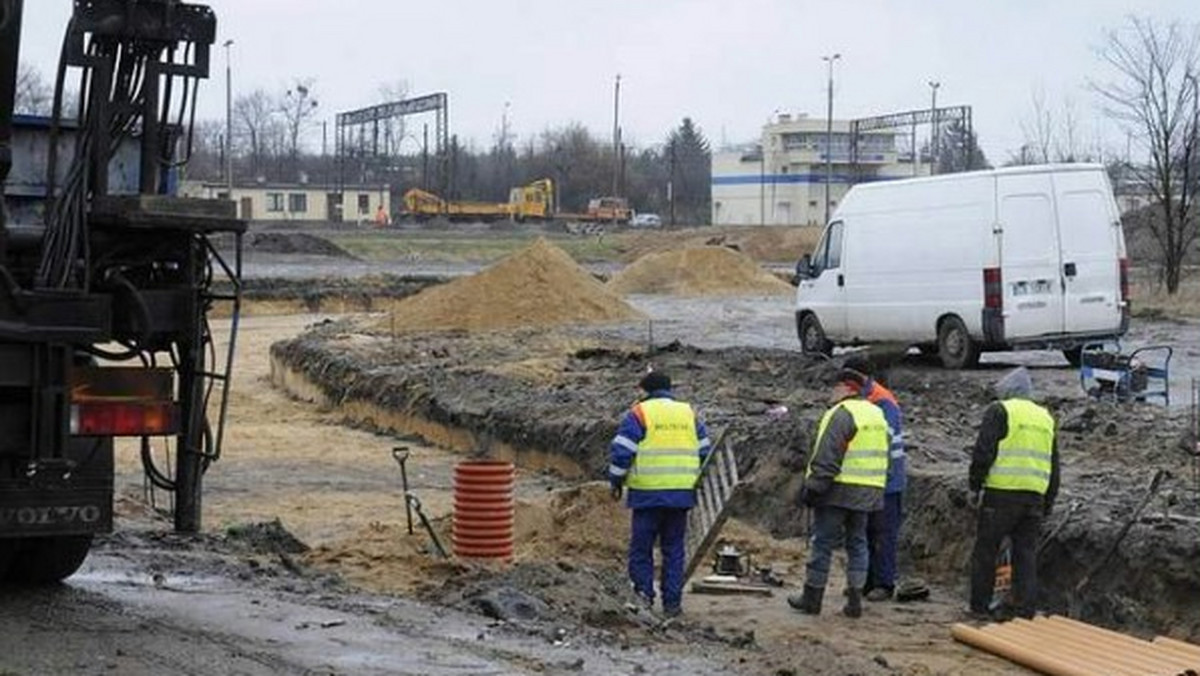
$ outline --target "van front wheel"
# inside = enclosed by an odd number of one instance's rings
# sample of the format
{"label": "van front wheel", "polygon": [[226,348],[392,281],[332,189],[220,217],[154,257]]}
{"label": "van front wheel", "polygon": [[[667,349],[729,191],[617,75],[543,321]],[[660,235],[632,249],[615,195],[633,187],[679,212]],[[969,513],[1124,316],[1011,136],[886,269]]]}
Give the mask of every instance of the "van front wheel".
{"label": "van front wheel", "polygon": [[979,358],[979,351],[978,346],[971,338],[962,320],[957,317],[949,317],[940,324],[938,332],[938,354],[944,367],[950,369],[970,368],[978,364]]}
{"label": "van front wheel", "polygon": [[809,313],[802,317],[799,324],[799,336],[802,354],[830,356],[832,352],[832,345],[827,339],[819,320],[815,314]]}

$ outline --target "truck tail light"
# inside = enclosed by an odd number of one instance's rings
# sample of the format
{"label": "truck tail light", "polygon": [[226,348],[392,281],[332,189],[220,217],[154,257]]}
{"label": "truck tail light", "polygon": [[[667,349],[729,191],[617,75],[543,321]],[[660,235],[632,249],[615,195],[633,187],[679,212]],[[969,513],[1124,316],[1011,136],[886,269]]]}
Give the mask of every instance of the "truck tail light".
{"label": "truck tail light", "polygon": [[1001,271],[999,267],[983,268],[984,296],[984,307],[988,309],[993,309],[997,310],[1002,309],[1003,301],[1003,291]]}
{"label": "truck tail light", "polygon": [[180,426],[179,408],[172,395],[173,379],[171,371],[165,368],[76,366],[71,373],[70,434],[77,436],[159,436],[177,434]]}
{"label": "truck tail light", "polygon": [[1129,277],[1129,258],[1121,258],[1119,261],[1119,277],[1121,300],[1125,302],[1127,309],[1131,301],[1131,297]]}
{"label": "truck tail light", "polygon": [[106,401],[95,400],[71,404],[70,433],[77,436],[154,436],[169,435],[178,432],[178,412],[174,403],[169,401]]}

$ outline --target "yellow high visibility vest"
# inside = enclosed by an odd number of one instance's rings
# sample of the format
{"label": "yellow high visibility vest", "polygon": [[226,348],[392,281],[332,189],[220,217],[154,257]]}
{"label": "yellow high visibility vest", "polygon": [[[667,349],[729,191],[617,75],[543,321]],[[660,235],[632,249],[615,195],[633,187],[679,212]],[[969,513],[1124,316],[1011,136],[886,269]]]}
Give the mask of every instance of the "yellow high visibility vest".
{"label": "yellow high visibility vest", "polygon": [[639,404],[646,431],[645,437],[638,445],[626,486],[631,489],[652,491],[657,490],[689,490],[693,488],[699,475],[700,465],[699,449],[700,442],[696,432],[696,420],[694,411],[689,404],[663,398],[645,400]]}
{"label": "yellow high visibility vest", "polygon": [[845,399],[829,409],[821,419],[806,475],[810,475],[812,462],[817,453],[817,449],[829,423],[836,411],[843,408],[853,416],[856,428],[855,436],[851,439],[844,456],[840,473],[832,479],[834,483],[872,487],[883,489],[886,483],[889,444],[887,423],[881,408],[863,399]]}
{"label": "yellow high visibility vest", "polygon": [[1047,409],[1030,401],[1022,399],[1010,399],[1002,402],[1007,414],[1007,435],[999,442],[997,456],[985,479],[984,486],[989,489],[1015,491],[1028,491],[1044,495],[1048,489],[1052,470],[1052,453],[1055,430],[1054,419]]}

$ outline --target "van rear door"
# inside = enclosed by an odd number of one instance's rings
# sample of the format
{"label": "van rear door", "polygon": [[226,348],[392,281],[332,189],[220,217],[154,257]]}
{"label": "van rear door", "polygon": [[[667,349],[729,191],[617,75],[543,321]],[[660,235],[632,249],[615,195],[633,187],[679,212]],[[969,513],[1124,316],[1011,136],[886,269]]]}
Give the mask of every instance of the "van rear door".
{"label": "van rear door", "polygon": [[998,175],[997,180],[997,204],[1001,246],[1001,280],[1003,289],[1004,333],[1006,340],[1016,340],[1060,333],[1064,330],[1063,287],[1059,241],[1056,225],[1052,182],[1049,173],[1037,172],[1028,174]]}
{"label": "van rear door", "polygon": [[1056,187],[1062,263],[1065,288],[1064,304],[1065,332],[1119,332],[1121,323],[1120,265],[1122,234],[1116,207],[1109,185],[1100,168],[1093,171],[1072,171],[1056,174],[1054,179]]}

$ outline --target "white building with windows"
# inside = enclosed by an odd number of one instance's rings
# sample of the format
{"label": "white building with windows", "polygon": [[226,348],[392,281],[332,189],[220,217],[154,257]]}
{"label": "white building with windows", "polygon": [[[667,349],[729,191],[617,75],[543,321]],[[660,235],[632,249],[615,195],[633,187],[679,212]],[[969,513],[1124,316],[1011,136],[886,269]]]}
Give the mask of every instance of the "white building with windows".
{"label": "white building with windows", "polygon": [[[831,158],[829,188],[830,213],[853,183],[850,147],[850,120],[832,120],[832,134],[827,134],[827,120],[782,114],[762,128],[761,142],[742,149],[713,153],[711,186],[712,220],[713,225],[816,225],[824,223],[825,213],[827,156]],[[894,130],[863,132],[858,141],[858,181],[870,181],[930,175],[928,156],[918,156],[915,165],[907,132]],[[831,154],[827,155],[826,145],[831,139]]]}
{"label": "white building with windows", "polygon": [[[346,185],[342,186],[313,184],[256,183],[234,185],[232,198],[238,203],[238,217],[250,221],[292,221],[373,222],[381,205],[387,215],[391,215],[390,187],[386,184],[374,185]],[[224,182],[183,181],[179,191],[180,196],[216,199],[229,199],[229,192]]]}

